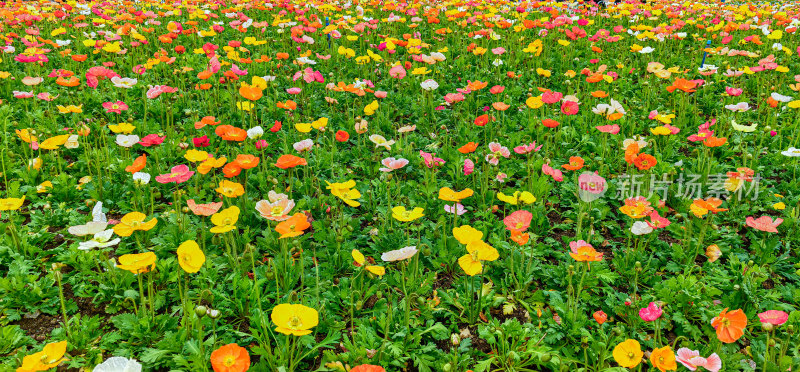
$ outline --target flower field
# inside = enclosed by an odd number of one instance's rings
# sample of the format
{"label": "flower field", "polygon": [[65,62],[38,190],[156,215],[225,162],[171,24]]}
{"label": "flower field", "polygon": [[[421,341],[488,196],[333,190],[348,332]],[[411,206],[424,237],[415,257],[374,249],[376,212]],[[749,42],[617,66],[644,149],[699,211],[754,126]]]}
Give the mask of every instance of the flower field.
{"label": "flower field", "polygon": [[800,3],[793,1],[751,2],[681,2],[629,0],[617,3],[480,0],[266,1],[0,1],[0,274],[0,371],[216,371],[460,372],[509,371],[800,371],[800,181]]}

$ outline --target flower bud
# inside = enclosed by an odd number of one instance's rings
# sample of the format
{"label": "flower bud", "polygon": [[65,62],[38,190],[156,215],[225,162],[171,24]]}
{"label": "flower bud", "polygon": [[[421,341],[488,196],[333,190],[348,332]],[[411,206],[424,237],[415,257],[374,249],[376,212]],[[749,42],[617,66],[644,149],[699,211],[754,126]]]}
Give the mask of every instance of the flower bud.
{"label": "flower bud", "polygon": [[212,319],[218,319],[221,314],[219,310],[214,309],[210,309],[208,312],[209,317]]}
{"label": "flower bud", "polygon": [[195,314],[199,317],[201,318],[206,315],[208,311],[207,307],[206,307],[202,305],[199,305],[195,307]]}
{"label": "flower bud", "polygon": [[461,340],[460,336],[458,334],[454,333],[450,335],[450,342],[452,346],[457,346],[460,344]]}

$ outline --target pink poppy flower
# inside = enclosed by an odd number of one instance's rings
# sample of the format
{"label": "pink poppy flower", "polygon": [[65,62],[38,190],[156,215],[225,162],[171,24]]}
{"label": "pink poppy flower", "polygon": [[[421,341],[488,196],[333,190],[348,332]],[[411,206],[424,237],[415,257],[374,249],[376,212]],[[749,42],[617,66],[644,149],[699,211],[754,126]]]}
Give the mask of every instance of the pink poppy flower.
{"label": "pink poppy flower", "polygon": [[435,157],[435,153],[431,154],[432,153],[427,153],[421,150],[420,151],[420,155],[423,159],[425,164],[428,168],[434,168],[434,167],[443,165],[445,162],[443,159]]}
{"label": "pink poppy flower", "polygon": [[119,75],[113,71],[105,67],[101,66],[95,66],[87,70],[85,74],[87,85],[92,88],[97,88],[100,80],[109,79],[113,77],[119,77]]}
{"label": "pink poppy flower", "polygon": [[293,88],[289,88],[285,91],[289,94],[295,95],[301,93],[302,89],[298,87],[291,87]]}
{"label": "pink poppy flower", "polygon": [[195,172],[190,170],[188,166],[182,164],[173,167],[169,173],[156,176],[156,181],[163,184],[170,183],[181,183],[187,181]]}
{"label": "pink poppy flower", "polygon": [[490,93],[494,94],[498,94],[502,93],[505,89],[505,87],[504,86],[496,85],[491,88],[490,89]]}
{"label": "pink poppy flower", "polygon": [[34,95],[32,91],[28,92],[16,91],[14,91],[12,92],[14,97],[20,99],[30,98],[34,97]]}
{"label": "pink poppy flower", "polygon": [[396,159],[393,157],[389,157],[382,160],[381,163],[385,166],[379,169],[380,171],[387,172],[391,172],[394,170],[400,169],[407,165],[410,162],[406,159],[402,158]]}
{"label": "pink poppy flower", "polygon": [[578,185],[581,192],[587,192],[593,194],[599,194],[603,193],[606,189],[606,181],[603,177],[596,173],[584,173],[579,176],[578,181]]}
{"label": "pink poppy flower", "polygon": [[495,178],[495,181],[500,182],[504,182],[507,177],[508,177],[507,174],[501,172],[497,174]]}
{"label": "pink poppy flower", "polygon": [[659,112],[657,110],[653,110],[649,113],[648,118],[648,119],[652,120],[656,119],[656,118],[659,114]]}
{"label": "pink poppy flower", "polygon": [[146,98],[153,99],[158,98],[161,94],[168,93],[173,93],[179,90],[176,88],[170,87],[166,85],[158,85],[156,86],[151,86],[146,93]]}
{"label": "pink poppy flower", "polygon": [[615,124],[611,124],[609,125],[604,125],[596,126],[595,128],[601,132],[606,133],[613,134],[617,134],[621,131],[619,125]]}
{"label": "pink poppy flower", "polygon": [[563,96],[563,94],[559,92],[555,92],[549,91],[542,94],[542,102],[546,103],[547,104],[552,104],[557,102],[561,100]]}
{"label": "pink poppy flower", "polygon": [[325,79],[319,71],[315,71],[309,67],[303,70],[296,72],[293,77],[293,81],[296,81],[301,78],[307,83],[311,83],[316,82],[324,83]]}
{"label": "pink poppy flower", "polygon": [[655,321],[657,319],[664,313],[658,306],[655,302],[650,302],[648,306],[639,310],[639,315],[642,320],[649,322]]}
{"label": "pink poppy flower", "polygon": [[215,202],[203,204],[198,204],[192,199],[187,200],[187,204],[189,208],[195,215],[206,216],[210,216],[216,213],[222,206],[224,202]]}
{"label": "pink poppy flower", "polygon": [[48,92],[42,92],[37,95],[37,97],[38,99],[50,102],[57,98],[59,96],[53,96]]}
{"label": "pink poppy flower", "polygon": [[465,100],[465,96],[463,94],[459,93],[449,93],[444,96],[445,101],[449,104],[460,102],[464,100]]}
{"label": "pink poppy flower", "polygon": [[129,109],[128,105],[121,101],[117,101],[115,102],[106,102],[102,104],[103,108],[105,108],[107,113],[112,113],[121,114],[122,111],[125,111]]}
{"label": "pink poppy flower", "polygon": [[384,91],[375,91],[374,94],[375,97],[381,99],[385,98],[388,96],[388,92]]}
{"label": "pink poppy flower", "polygon": [[730,87],[726,87],[725,90],[728,95],[733,96],[739,96],[743,93],[743,89]]}
{"label": "pink poppy flower", "polygon": [[492,53],[496,55],[501,55],[505,53],[506,51],[506,49],[502,47],[499,47],[491,49]]}
{"label": "pink poppy flower", "polygon": [[489,147],[490,153],[486,155],[485,160],[489,162],[490,164],[494,165],[498,165],[500,157],[509,158],[510,156],[510,152],[508,148],[496,142],[490,142]]}
{"label": "pink poppy flower", "polygon": [[466,210],[462,204],[458,203],[454,204],[456,205],[444,205],[444,210],[448,213],[455,214],[459,216],[465,214]]}
{"label": "pink poppy flower", "polygon": [[407,73],[404,67],[400,65],[399,65],[392,67],[389,72],[389,74],[392,78],[401,79],[405,78]]}
{"label": "pink poppy flower", "polygon": [[777,310],[769,310],[758,314],[759,319],[761,323],[767,323],[772,325],[777,326],[784,324],[788,320],[789,314],[783,311]]}
{"label": "pink poppy flower", "polygon": [[262,140],[258,140],[255,145],[256,149],[261,150],[265,148],[269,145],[266,141],[267,140],[260,139]]}
{"label": "pink poppy flower", "polygon": [[563,173],[558,169],[553,168],[549,165],[545,163],[546,164],[542,164],[542,172],[546,175],[547,175],[551,176],[554,180],[558,182],[562,182],[563,180]]}
{"label": "pink poppy flower", "polygon": [[161,137],[156,134],[150,134],[142,138],[139,142],[139,144],[145,147],[151,147],[149,146],[159,145],[164,142],[166,136]]}
{"label": "pink poppy flower", "polygon": [[648,216],[650,219],[650,221],[645,221],[651,228],[655,229],[664,228],[668,227],[671,223],[668,219],[659,215],[658,211],[653,210]]}
{"label": "pink poppy flower", "polygon": [[766,215],[755,219],[751,216],[746,218],[746,225],[757,230],[766,232],[777,233],[777,227],[783,222],[783,218],[777,218],[773,221],[772,217]]}
{"label": "pink poppy flower", "polygon": [[518,146],[513,149],[515,153],[523,155],[526,154],[533,152],[537,152],[540,151],[543,145],[539,145],[538,147],[535,141],[534,142],[526,145],[525,144]]}
{"label": "pink poppy flower", "polygon": [[692,371],[697,370],[700,366],[711,372],[718,372],[721,368],[721,358],[715,353],[711,354],[707,359],[700,356],[699,351],[693,350],[686,348],[679,348],[676,354],[676,360]]}
{"label": "pink poppy flower", "polygon": [[463,173],[465,176],[470,174],[474,172],[474,163],[473,161],[469,159],[465,159],[463,166]]}

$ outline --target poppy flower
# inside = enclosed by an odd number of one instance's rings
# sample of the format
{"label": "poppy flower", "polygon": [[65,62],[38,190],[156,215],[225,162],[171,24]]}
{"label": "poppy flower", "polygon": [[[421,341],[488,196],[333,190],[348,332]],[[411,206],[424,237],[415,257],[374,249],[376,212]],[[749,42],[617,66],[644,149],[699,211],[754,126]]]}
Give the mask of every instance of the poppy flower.
{"label": "poppy flower", "polygon": [[767,232],[776,233],[778,232],[777,228],[784,220],[781,218],[777,218],[774,220],[769,216],[765,215],[755,219],[751,216],[746,217],[746,225],[757,230]]}
{"label": "poppy flower", "polygon": [[275,229],[279,234],[281,234],[279,239],[289,238],[299,236],[303,234],[305,230],[311,226],[306,215],[303,213],[297,213],[292,216],[284,221],[280,222]]}
{"label": "poppy flower", "polygon": [[261,200],[256,203],[255,209],[265,219],[276,221],[283,221],[290,218],[289,214],[288,214],[295,205],[294,200],[288,198],[287,194],[277,193],[271,189],[268,194],[268,200]]}
{"label": "poppy flower", "polygon": [[220,347],[211,353],[210,359],[214,372],[244,372],[248,370],[251,362],[249,354],[246,349],[237,345],[237,344],[232,343]]}
{"label": "poppy flower", "polygon": [[697,217],[702,217],[710,212],[714,214],[719,212],[726,211],[729,209],[717,208],[722,204],[722,200],[714,197],[710,197],[706,199],[695,199],[690,206],[690,211]]}
{"label": "poppy flower", "polygon": [[287,169],[302,165],[307,165],[306,159],[292,155],[287,154],[279,157],[276,162],[276,166],[282,169]]}
{"label": "poppy flower", "polygon": [[679,362],[687,368],[691,370],[698,370],[698,367],[702,367],[711,372],[718,372],[722,366],[721,358],[715,353],[713,353],[706,358],[701,357],[699,351],[693,350],[686,348],[679,348],[676,354],[678,363]]}
{"label": "poppy flower", "polygon": [[703,144],[708,147],[712,148],[713,147],[719,147],[723,145],[727,142],[727,138],[721,138],[712,135],[708,137],[707,137],[703,140]]}
{"label": "poppy flower", "polygon": [[458,263],[467,275],[472,276],[479,274],[483,271],[483,266],[482,261],[494,261],[499,258],[499,254],[497,250],[488,244],[481,240],[475,240],[467,244],[466,250],[469,252],[458,259]]}
{"label": "poppy flower", "polygon": [[295,110],[297,107],[297,103],[291,100],[288,100],[284,102],[279,102],[275,105],[279,108],[285,109],[290,111]]}
{"label": "poppy flower", "polygon": [[234,198],[240,196],[244,194],[244,189],[242,185],[236,182],[225,180],[221,180],[218,187],[218,188],[214,190],[228,198]]}
{"label": "poppy flower", "polygon": [[365,268],[369,272],[378,276],[381,276],[385,275],[385,268],[381,266],[373,265],[366,265],[367,261],[365,256],[361,252],[354,248],[351,252],[352,258],[353,256],[355,266]]}
{"label": "poppy flower", "polygon": [[503,221],[507,229],[513,231],[522,232],[528,229],[530,225],[533,216],[531,212],[524,210],[520,210],[512,213],[506,217],[505,217]]}
{"label": "poppy flower", "polygon": [[711,324],[715,328],[718,339],[725,343],[733,343],[744,335],[744,330],[747,325],[747,318],[743,311],[739,309],[729,312],[726,307],[717,317],[713,318]]}
{"label": "poppy flower", "polygon": [[169,183],[173,183],[173,182],[177,184],[185,182],[195,174],[195,172],[190,170],[188,166],[182,164],[173,167],[169,173],[156,176],[156,181],[163,184]]}
{"label": "poppy flower", "polygon": [[579,262],[592,262],[601,261],[603,257],[603,253],[598,252],[588,243],[582,240],[577,241],[570,242],[570,256],[574,259]]}
{"label": "poppy flower", "polygon": [[489,116],[488,114],[484,114],[479,116],[475,119],[474,124],[481,127],[486,125],[489,121]]}
{"label": "poppy flower", "polygon": [[599,310],[593,313],[593,317],[597,322],[600,325],[604,324],[607,320],[607,314],[602,311],[603,310]]}
{"label": "poppy flower", "polygon": [[649,359],[653,366],[657,368],[662,372],[666,372],[668,370],[673,371],[677,371],[677,364],[675,354],[672,350],[670,346],[664,346],[664,347],[655,349],[652,351]]}
{"label": "poppy flower", "polygon": [[758,314],[759,319],[761,323],[770,324],[774,326],[780,326],[788,321],[789,314],[783,311],[777,310],[769,310]]}
{"label": "poppy flower", "polygon": [[639,315],[641,319],[645,321],[650,322],[657,320],[663,314],[663,310],[654,302],[650,302],[647,307],[639,309]]}
{"label": "poppy flower", "polygon": [[656,158],[651,155],[642,153],[636,156],[633,160],[634,165],[640,170],[647,170],[655,166],[657,162]]}
{"label": "poppy flower", "polygon": [[424,216],[424,208],[417,207],[412,210],[408,210],[403,206],[396,206],[391,209],[392,213],[392,217],[399,221],[405,222],[409,222],[415,220]]}
{"label": "poppy flower", "polygon": [[469,188],[457,192],[452,189],[448,187],[443,187],[439,190],[438,199],[445,201],[458,202],[473,195],[474,191]]}
{"label": "poppy flower", "polygon": [[215,126],[221,123],[221,121],[215,120],[217,119],[213,116],[204,116],[201,120],[194,123],[195,129],[199,130],[206,126]]}
{"label": "poppy flower", "polygon": [[628,368],[633,368],[640,364],[644,354],[638,341],[631,339],[627,339],[616,346],[612,353],[614,359],[621,367]]}
{"label": "poppy flower", "polygon": [[42,351],[26,356],[23,359],[22,366],[16,370],[22,372],[27,371],[45,371],[56,367],[65,360],[64,357],[68,345],[67,341],[62,341],[45,345]]}
{"label": "poppy flower", "polygon": [[247,154],[239,154],[234,161],[235,164],[242,169],[250,169],[256,167],[259,163],[259,157]]}
{"label": "poppy flower", "polygon": [[190,273],[195,273],[199,271],[205,261],[205,256],[197,243],[193,240],[189,240],[182,243],[177,249],[178,263],[185,272]]}
{"label": "poppy flower", "polygon": [[240,95],[246,99],[253,101],[259,100],[263,95],[263,91],[259,87],[252,86],[245,83],[239,88]]}
{"label": "poppy flower", "polygon": [[216,213],[222,206],[224,202],[215,202],[203,204],[197,204],[194,199],[190,199],[186,201],[188,207],[195,215],[202,216],[210,216]]}
{"label": "poppy flower", "polygon": [[562,168],[572,171],[578,170],[584,167],[584,161],[585,160],[580,157],[574,157],[574,156],[569,158],[569,164],[566,164],[562,165]]}
{"label": "poppy flower", "polygon": [[695,89],[698,85],[696,82],[681,78],[679,78],[674,81],[672,85],[671,85],[666,88],[669,93],[673,92],[676,90],[680,90],[687,93],[691,93],[696,91]]}
{"label": "poppy flower", "polygon": [[135,173],[141,171],[146,165],[146,154],[142,154],[134,160],[133,164],[130,165],[125,168],[125,171],[131,173]]}
{"label": "poppy flower", "polygon": [[215,226],[210,229],[210,232],[215,233],[223,233],[231,231],[237,228],[235,225],[239,219],[240,209],[236,206],[232,206],[216,213],[211,216],[211,221]]}
{"label": "poppy flower", "polygon": [[123,216],[118,224],[114,225],[113,229],[116,234],[125,237],[132,235],[135,230],[148,231],[157,225],[157,219],[155,218],[145,222],[147,216],[143,213],[139,212],[130,212]]}
{"label": "poppy flower", "polygon": [[167,136],[160,136],[156,134],[149,134],[142,138],[139,142],[139,144],[145,147],[155,146],[159,145],[163,143],[166,137]]}
{"label": "poppy flower", "polygon": [[271,320],[276,326],[275,331],[287,335],[301,336],[310,334],[312,328],[318,325],[319,320],[317,310],[300,304],[280,304],[273,309],[271,315]]}
{"label": "poppy flower", "polygon": [[247,139],[247,132],[246,130],[229,125],[220,125],[215,128],[215,133],[219,136],[224,140],[241,142]]}
{"label": "poppy flower", "polygon": [[336,141],[341,142],[346,142],[350,137],[349,133],[343,130],[338,130],[335,135],[335,137]]}
{"label": "poppy flower", "polygon": [[116,266],[117,268],[128,271],[134,274],[146,273],[155,268],[155,263],[157,258],[154,252],[145,252],[144,253],[134,254],[126,254],[118,257],[119,262]]}
{"label": "poppy flower", "polygon": [[406,166],[410,162],[406,159],[402,158],[396,159],[393,157],[382,159],[381,164],[385,167],[379,168],[380,171],[385,172],[391,172],[394,170],[400,169]]}
{"label": "poppy flower", "polygon": [[351,369],[350,372],[386,372],[386,370],[382,367],[374,365],[362,364]]}
{"label": "poppy flower", "polygon": [[543,125],[548,128],[555,128],[559,126],[561,124],[557,121],[552,119],[543,119],[542,122]]}
{"label": "poppy flower", "polygon": [[506,195],[502,192],[498,192],[496,196],[500,200],[511,205],[526,204],[524,205],[535,203],[536,199],[534,195],[527,191],[516,191],[511,195]]}
{"label": "poppy flower", "polygon": [[345,182],[339,183],[331,183],[326,180],[326,189],[330,190],[332,195],[337,197],[347,204],[352,207],[357,207],[361,205],[358,201],[354,200],[360,198],[361,194],[359,190],[355,189],[356,184],[354,180],[350,180]]}

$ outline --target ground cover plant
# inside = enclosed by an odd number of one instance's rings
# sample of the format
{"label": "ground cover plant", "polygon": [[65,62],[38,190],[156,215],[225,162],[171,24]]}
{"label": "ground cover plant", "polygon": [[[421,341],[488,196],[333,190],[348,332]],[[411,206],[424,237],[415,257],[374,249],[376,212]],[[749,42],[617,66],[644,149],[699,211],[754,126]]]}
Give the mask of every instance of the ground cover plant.
{"label": "ground cover plant", "polygon": [[36,1],[0,1],[0,231],[0,371],[351,371],[787,371],[800,369],[799,303],[800,127],[800,5],[795,1],[747,2],[650,2],[366,1]]}

